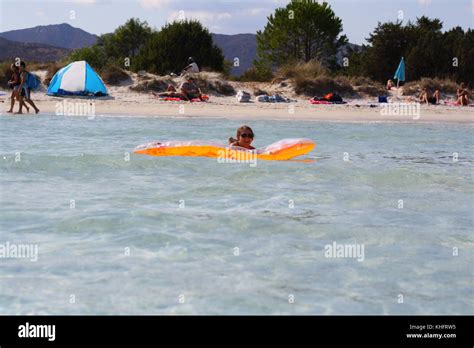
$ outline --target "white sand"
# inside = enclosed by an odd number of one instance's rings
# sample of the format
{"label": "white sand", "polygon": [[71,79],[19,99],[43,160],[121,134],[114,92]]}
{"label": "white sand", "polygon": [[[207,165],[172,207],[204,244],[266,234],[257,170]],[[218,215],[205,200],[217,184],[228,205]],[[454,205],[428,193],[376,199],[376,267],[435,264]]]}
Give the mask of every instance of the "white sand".
{"label": "white sand", "polygon": [[[306,98],[297,97],[285,88],[276,88],[267,84],[241,83],[233,83],[236,90],[242,88],[252,93],[253,87],[259,87],[272,93],[279,92],[297,101],[290,103],[238,103],[235,97],[210,96],[210,101],[205,103],[173,102],[162,101],[151,94],[133,92],[129,88],[131,82],[122,86],[108,86],[110,97],[90,99],[82,98],[62,98],[46,96],[45,89],[33,93],[32,97],[42,113],[56,113],[59,105],[65,103],[94,103],[96,115],[154,116],[161,117],[197,117],[251,119],[300,120],[351,122],[441,122],[474,123],[474,107],[466,107],[439,105],[421,105],[419,115],[408,115],[384,114],[382,104],[378,104],[375,98],[369,99],[348,100],[349,104],[341,105],[311,105]],[[4,115],[10,104],[9,95],[10,91],[2,91],[8,94],[0,96],[0,109]],[[370,104],[377,106],[371,108]],[[19,107],[17,103],[15,110]]]}

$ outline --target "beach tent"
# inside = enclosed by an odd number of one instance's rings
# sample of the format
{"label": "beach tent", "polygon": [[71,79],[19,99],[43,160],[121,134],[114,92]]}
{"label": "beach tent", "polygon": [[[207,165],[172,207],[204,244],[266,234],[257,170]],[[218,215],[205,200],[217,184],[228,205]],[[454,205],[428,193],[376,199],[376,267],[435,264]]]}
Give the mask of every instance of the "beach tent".
{"label": "beach tent", "polygon": [[397,79],[397,89],[400,81],[405,81],[405,62],[403,56],[395,73],[394,78],[395,79]]}
{"label": "beach tent", "polygon": [[86,61],[76,61],[59,70],[54,76],[51,81],[47,91],[48,95],[60,96],[69,95],[88,95],[101,96],[108,95],[107,89],[99,76]]}

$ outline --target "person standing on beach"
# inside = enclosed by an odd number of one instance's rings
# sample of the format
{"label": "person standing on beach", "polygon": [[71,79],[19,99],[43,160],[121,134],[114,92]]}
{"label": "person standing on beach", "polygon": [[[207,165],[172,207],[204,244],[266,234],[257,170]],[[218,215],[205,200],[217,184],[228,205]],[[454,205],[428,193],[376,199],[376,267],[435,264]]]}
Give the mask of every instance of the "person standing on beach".
{"label": "person standing on beach", "polygon": [[19,71],[20,69],[20,79],[19,92],[18,90],[19,95],[20,105],[19,110],[16,114],[22,114],[22,107],[25,101],[29,104],[35,109],[35,113],[38,114],[40,110],[39,110],[31,99],[31,89],[28,84],[28,81],[30,73],[26,70],[26,65],[24,61],[21,61]]}
{"label": "person standing on beach", "polygon": [[[11,101],[11,106],[7,113],[12,113],[13,111],[14,106],[15,102],[15,99],[19,99],[20,74],[19,69],[15,64],[11,64],[11,68],[12,74],[11,79],[7,82],[11,90],[12,88]],[[23,103],[23,107],[24,105],[27,110],[29,113],[29,109],[27,105],[22,101]]]}

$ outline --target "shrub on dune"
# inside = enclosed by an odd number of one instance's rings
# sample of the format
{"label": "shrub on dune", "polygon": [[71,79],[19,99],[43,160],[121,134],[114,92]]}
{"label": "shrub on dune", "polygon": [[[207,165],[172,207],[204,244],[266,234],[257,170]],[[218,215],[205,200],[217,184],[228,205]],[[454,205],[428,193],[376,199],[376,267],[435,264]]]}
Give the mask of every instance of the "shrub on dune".
{"label": "shrub on dune", "polygon": [[442,93],[451,94],[455,94],[458,87],[458,85],[456,82],[449,79],[429,78],[422,78],[421,80],[408,82],[403,87],[403,95],[415,95],[419,94],[422,89],[426,88],[430,91],[438,90]]}
{"label": "shrub on dune", "polygon": [[129,74],[127,72],[116,65],[112,65],[105,67],[101,72],[101,76],[104,82],[110,85],[119,85],[124,81],[129,80],[130,78]]}

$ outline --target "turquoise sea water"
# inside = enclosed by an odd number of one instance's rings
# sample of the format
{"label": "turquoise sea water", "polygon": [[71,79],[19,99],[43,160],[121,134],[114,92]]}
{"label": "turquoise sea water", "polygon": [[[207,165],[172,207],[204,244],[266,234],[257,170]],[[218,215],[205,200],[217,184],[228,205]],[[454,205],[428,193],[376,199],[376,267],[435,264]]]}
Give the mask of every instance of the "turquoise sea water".
{"label": "turquoise sea water", "polygon": [[[3,116],[0,120],[1,131],[0,244],[35,244],[38,248],[38,262],[23,258],[0,258],[0,314],[425,314],[474,314],[473,252],[474,162],[473,126],[446,124],[348,123],[272,121],[248,121],[175,118],[97,117],[93,119],[55,116],[19,117]],[[255,146],[262,147],[283,138],[311,138],[319,144],[306,158],[315,159],[313,163],[259,161],[256,167],[243,164],[223,164],[208,158],[161,158],[132,155],[134,146],[153,140],[227,140],[243,122],[249,124],[256,134]],[[340,245],[355,244],[364,247],[364,259],[326,257],[325,246],[335,242]],[[453,161],[453,153],[458,153],[458,161]]]}

